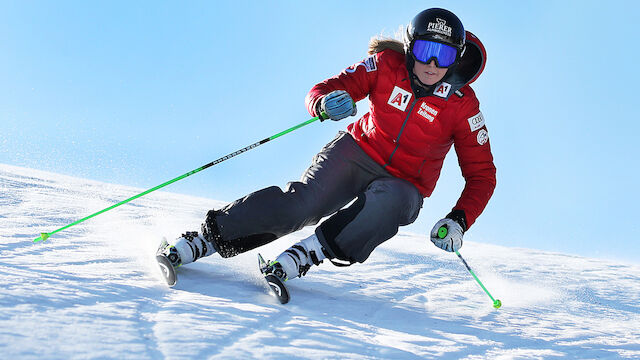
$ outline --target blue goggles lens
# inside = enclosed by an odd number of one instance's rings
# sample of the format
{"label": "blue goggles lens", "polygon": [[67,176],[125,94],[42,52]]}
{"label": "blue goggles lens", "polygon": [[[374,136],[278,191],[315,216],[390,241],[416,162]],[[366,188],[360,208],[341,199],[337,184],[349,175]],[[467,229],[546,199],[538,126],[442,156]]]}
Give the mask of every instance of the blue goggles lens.
{"label": "blue goggles lens", "polygon": [[437,67],[449,67],[456,61],[458,50],[454,47],[448,45],[426,40],[416,40],[413,45],[412,49],[412,53],[416,60],[423,63],[427,63],[431,61],[431,59],[435,59]]}

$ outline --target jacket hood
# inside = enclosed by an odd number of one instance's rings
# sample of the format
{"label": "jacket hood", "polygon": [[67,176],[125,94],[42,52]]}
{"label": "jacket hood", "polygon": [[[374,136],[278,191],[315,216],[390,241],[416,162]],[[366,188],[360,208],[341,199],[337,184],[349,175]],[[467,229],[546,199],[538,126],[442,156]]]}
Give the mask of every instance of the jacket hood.
{"label": "jacket hood", "polygon": [[450,83],[459,89],[464,86],[472,83],[480,76],[484,69],[486,62],[486,51],[482,43],[474,34],[469,31],[466,31],[466,40],[464,53],[452,74],[445,78]]}

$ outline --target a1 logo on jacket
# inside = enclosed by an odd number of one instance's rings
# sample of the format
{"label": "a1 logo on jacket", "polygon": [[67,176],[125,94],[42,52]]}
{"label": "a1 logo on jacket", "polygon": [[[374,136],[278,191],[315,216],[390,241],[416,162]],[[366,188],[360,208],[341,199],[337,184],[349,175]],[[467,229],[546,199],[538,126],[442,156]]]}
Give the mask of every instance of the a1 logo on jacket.
{"label": "a1 logo on jacket", "polygon": [[388,104],[402,111],[405,111],[409,102],[411,101],[412,93],[397,86],[395,86],[388,101]]}
{"label": "a1 logo on jacket", "polygon": [[448,83],[444,82],[443,82],[438,85],[437,86],[434,91],[434,95],[435,95],[442,98],[447,98],[452,87],[452,85]]}

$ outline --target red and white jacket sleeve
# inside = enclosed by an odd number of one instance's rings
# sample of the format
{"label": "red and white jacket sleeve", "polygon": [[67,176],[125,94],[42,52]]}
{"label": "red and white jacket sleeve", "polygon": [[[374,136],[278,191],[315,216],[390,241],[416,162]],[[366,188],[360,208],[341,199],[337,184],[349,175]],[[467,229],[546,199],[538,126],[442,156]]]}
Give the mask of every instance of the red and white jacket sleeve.
{"label": "red and white jacket sleeve", "polygon": [[466,216],[467,228],[471,226],[484,209],[492,195],[496,185],[496,171],[490,146],[487,128],[484,122],[484,118],[479,109],[479,102],[475,98],[460,109],[460,119],[454,130],[454,145],[465,182],[465,187],[458,201],[453,210],[463,210]]}
{"label": "red and white jacket sleeve", "polygon": [[317,112],[317,105],[323,96],[335,90],[346,90],[356,103],[368,96],[370,91],[375,83],[378,73],[377,69],[380,62],[381,53],[378,53],[360,62],[349,67],[336,76],[330,78],[314,86],[307,95],[305,101],[309,113],[313,116],[320,116]]}

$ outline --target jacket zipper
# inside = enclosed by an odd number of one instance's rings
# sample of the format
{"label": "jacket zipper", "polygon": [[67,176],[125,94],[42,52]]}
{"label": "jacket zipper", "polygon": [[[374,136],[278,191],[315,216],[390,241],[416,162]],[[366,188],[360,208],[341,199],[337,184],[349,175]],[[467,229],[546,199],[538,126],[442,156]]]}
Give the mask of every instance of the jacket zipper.
{"label": "jacket zipper", "polygon": [[417,176],[421,176],[420,175],[426,162],[426,160],[423,160],[418,172]]}
{"label": "jacket zipper", "polygon": [[396,145],[390,156],[388,162],[382,167],[386,168],[389,164],[390,165],[392,159],[399,146],[399,140],[402,134],[410,116],[411,116],[412,111],[417,102],[417,98],[416,100],[415,98],[411,105],[407,115],[402,125],[399,133],[395,141]]}

